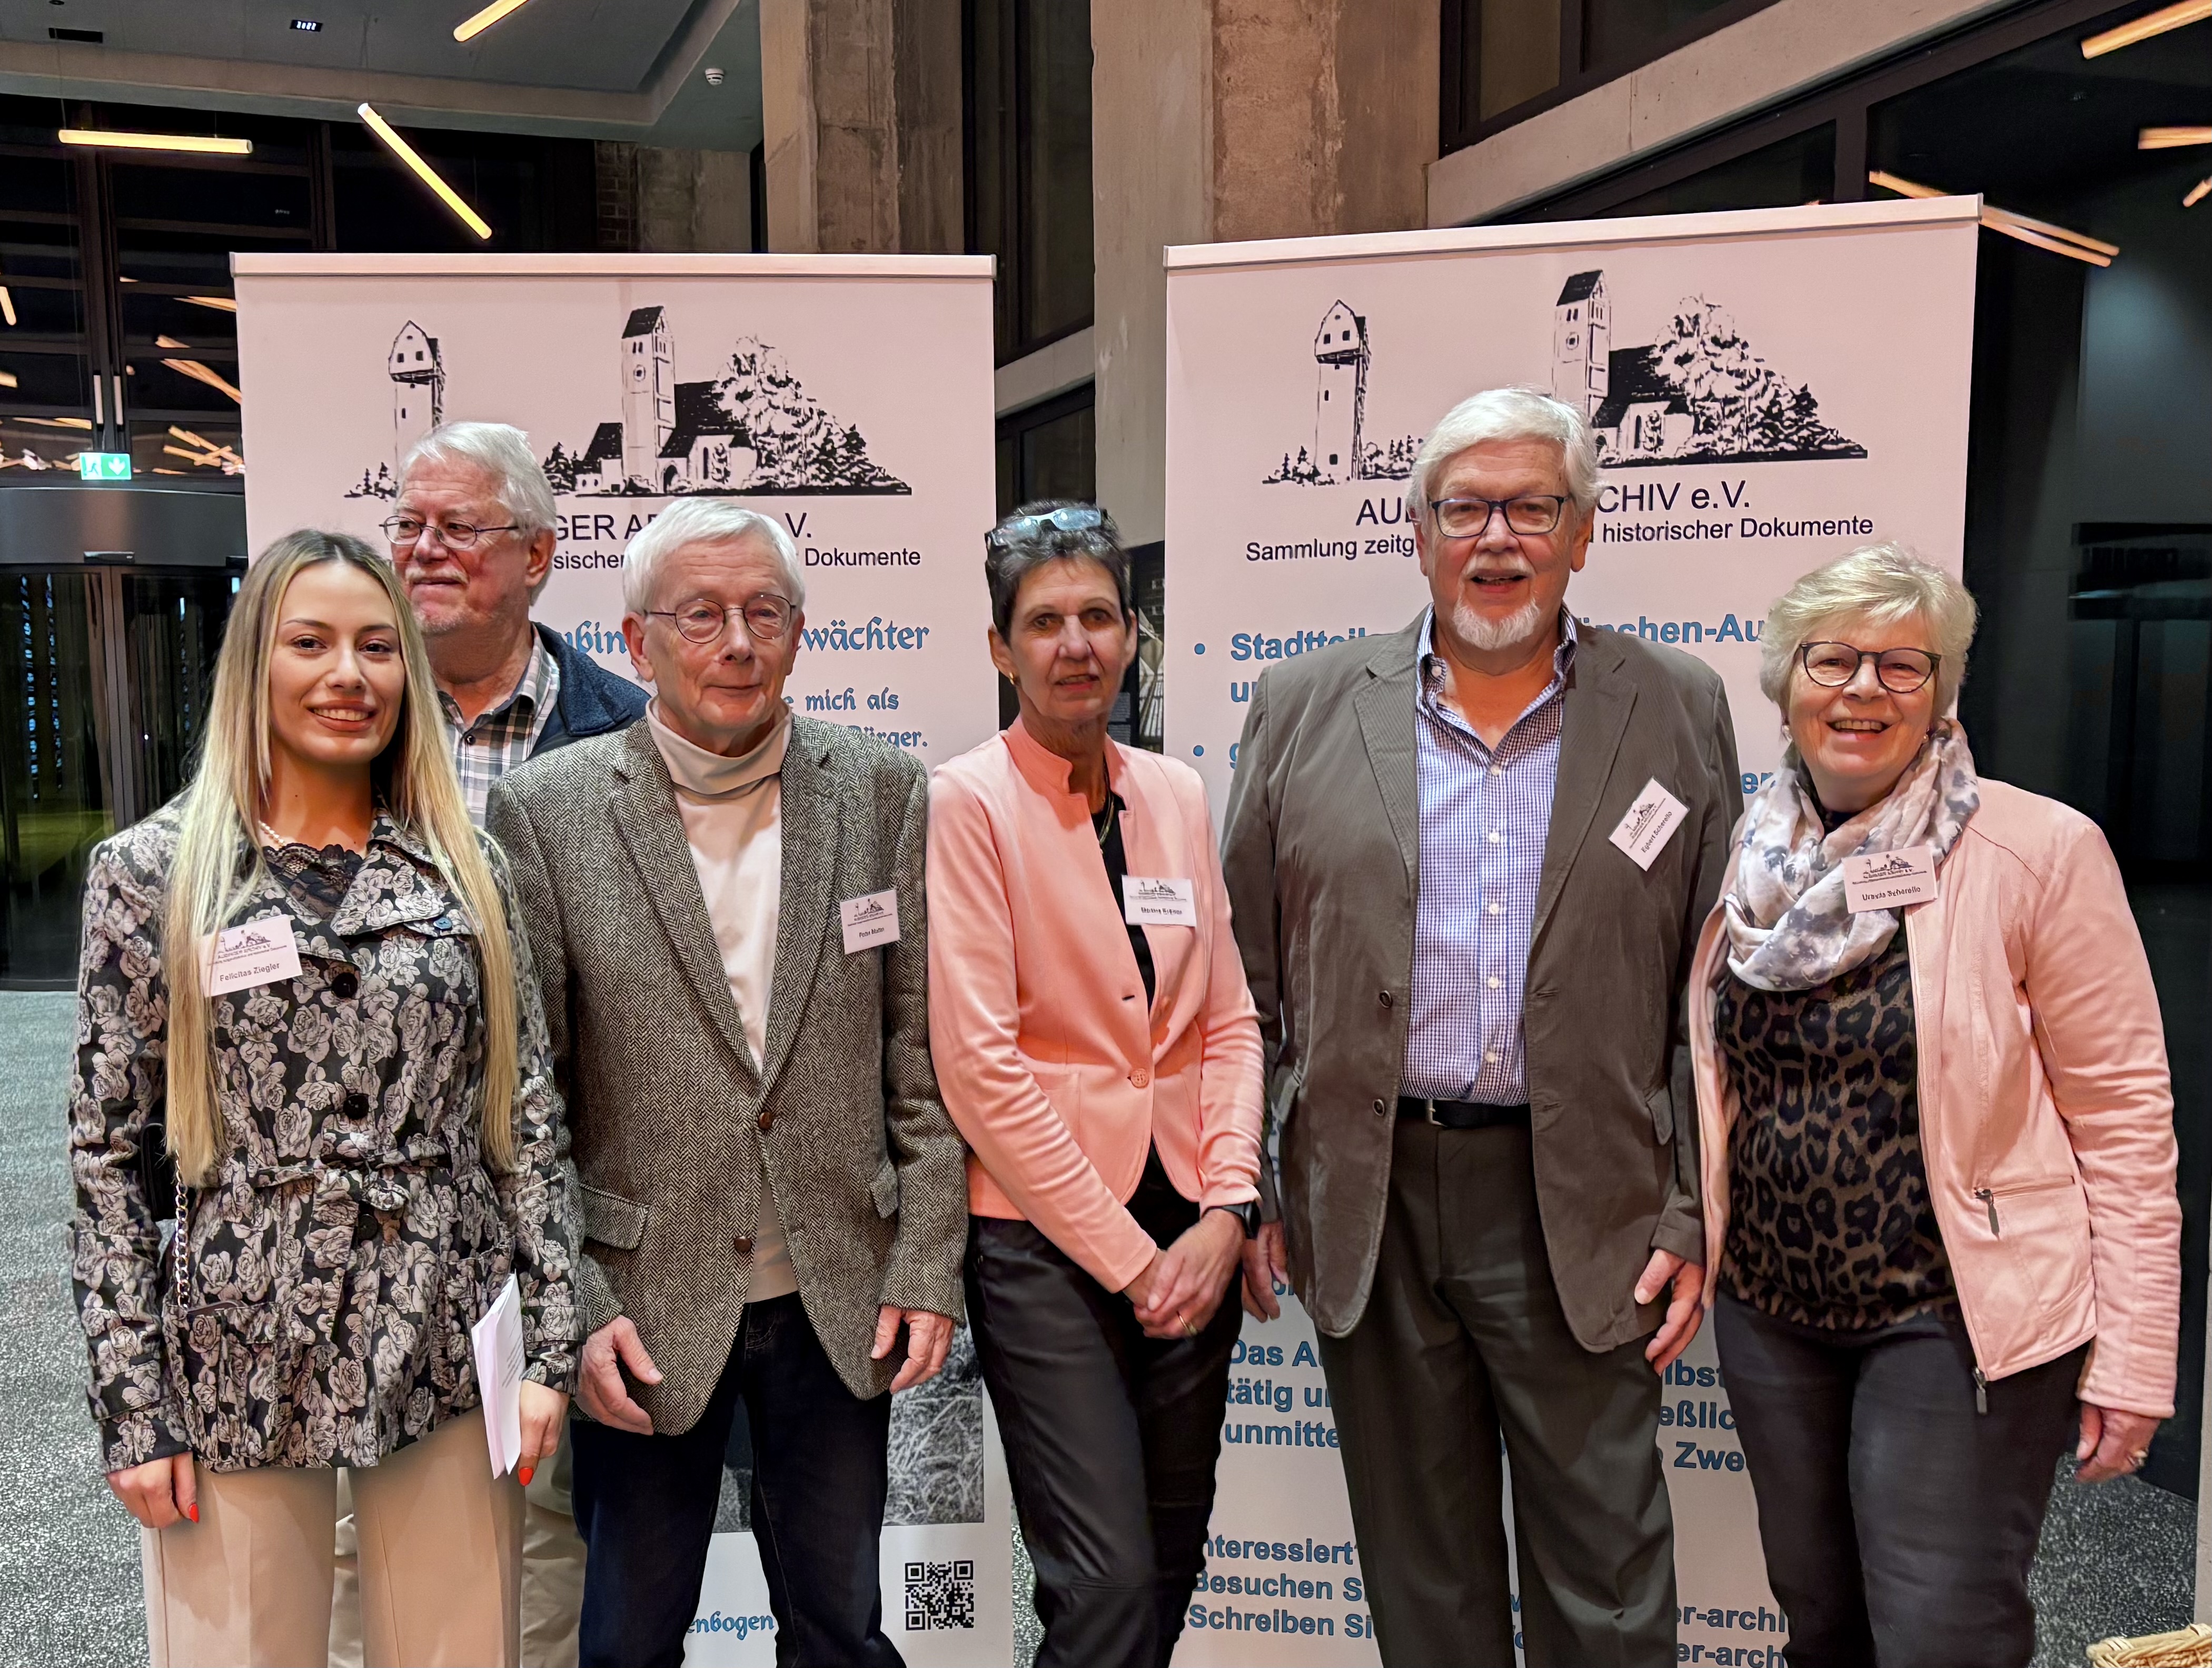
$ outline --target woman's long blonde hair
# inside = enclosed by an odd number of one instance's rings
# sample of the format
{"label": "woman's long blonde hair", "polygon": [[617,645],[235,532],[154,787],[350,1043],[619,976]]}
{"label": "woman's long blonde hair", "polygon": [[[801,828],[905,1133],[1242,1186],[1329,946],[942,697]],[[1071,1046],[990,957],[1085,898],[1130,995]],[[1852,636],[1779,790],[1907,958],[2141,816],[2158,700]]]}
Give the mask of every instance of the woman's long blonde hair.
{"label": "woman's long blonde hair", "polygon": [[209,1180],[223,1145],[210,1039],[212,1007],[196,949],[260,883],[264,869],[257,828],[271,771],[268,675],[282,603],[293,579],[308,567],[340,561],[373,577],[390,600],[403,648],[406,689],[395,734],[374,765],[378,791],[392,817],[426,846],[466,910],[477,942],[483,1021],[483,1150],[496,1167],[511,1168],[514,1156],[514,1104],[519,1066],[514,955],[500,894],[470,817],[453,766],[425,643],[391,564],[352,536],[304,529],[276,540],[252,566],[237,596],[219,655],[200,767],[179,798],[180,835],[169,878],[162,931],[168,998],[167,1046],[167,1140],[182,1179],[196,1185]]}

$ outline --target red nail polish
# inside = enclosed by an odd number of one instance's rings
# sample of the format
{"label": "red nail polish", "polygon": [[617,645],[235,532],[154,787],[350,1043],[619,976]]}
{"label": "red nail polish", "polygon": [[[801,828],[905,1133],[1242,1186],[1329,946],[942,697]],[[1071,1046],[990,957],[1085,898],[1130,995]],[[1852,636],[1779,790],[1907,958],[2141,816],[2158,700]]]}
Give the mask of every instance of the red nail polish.
{"label": "red nail polish", "polygon": [[534,1474],[534,1467],[524,1466],[519,1469],[517,1473],[518,1480],[520,1485],[526,1488],[530,1483]]}
{"label": "red nail polish", "polygon": [[185,1509],[185,1514],[189,1520],[196,1525],[199,1520],[199,1510],[196,1501],[186,1506]]}

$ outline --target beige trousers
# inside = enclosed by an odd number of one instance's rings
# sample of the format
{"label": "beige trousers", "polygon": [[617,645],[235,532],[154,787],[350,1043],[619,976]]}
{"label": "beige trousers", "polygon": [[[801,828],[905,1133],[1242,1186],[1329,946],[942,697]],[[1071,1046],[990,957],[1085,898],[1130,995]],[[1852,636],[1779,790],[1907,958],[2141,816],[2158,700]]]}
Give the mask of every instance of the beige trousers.
{"label": "beige trousers", "polygon": [[[569,1493],[570,1452],[564,1422],[560,1446],[551,1462],[539,1466],[526,1490],[520,1590],[521,1668],[577,1668],[579,1626],[586,1549],[574,1525]],[[338,1480],[339,1519],[336,1540],[334,1589],[328,1668],[364,1668],[356,1526],[346,1472]]]}
{"label": "beige trousers", "polygon": [[[356,1518],[363,1659],[372,1668],[516,1668],[520,1653],[519,1594],[522,1494],[512,1478],[491,1477],[480,1409],[454,1418],[428,1438],[392,1454],[376,1466],[348,1470]],[[330,1644],[337,1470],[267,1467],[240,1472],[198,1471],[200,1521],[141,1534],[152,1668],[291,1668],[325,1662]]]}

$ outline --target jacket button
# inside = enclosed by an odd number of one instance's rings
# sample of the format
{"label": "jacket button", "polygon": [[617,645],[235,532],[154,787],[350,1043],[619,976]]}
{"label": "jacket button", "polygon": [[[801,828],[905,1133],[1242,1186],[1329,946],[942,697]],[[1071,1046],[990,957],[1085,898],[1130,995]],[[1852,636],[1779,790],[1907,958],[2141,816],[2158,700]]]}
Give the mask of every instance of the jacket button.
{"label": "jacket button", "polygon": [[349,1119],[357,1121],[368,1118],[370,1111],[370,1099],[364,1093],[355,1092],[345,1095],[343,1105],[343,1114]]}
{"label": "jacket button", "polygon": [[1378,991],[1378,1001],[1381,1006],[1387,1009],[1392,1007],[1394,1002],[1393,994],[1388,989]]}
{"label": "jacket button", "polygon": [[764,1109],[758,1116],[757,1122],[757,1129],[763,1133],[769,1131],[774,1119],[774,1111]]}
{"label": "jacket button", "polygon": [[1152,1075],[1148,1068],[1139,1068],[1131,1074],[1128,1080],[1133,1087],[1140,1090],[1148,1087],[1152,1079]]}
{"label": "jacket button", "polygon": [[354,970],[349,967],[340,970],[333,975],[329,986],[334,995],[343,1000],[349,1000],[356,995],[358,989],[358,977]]}
{"label": "jacket button", "polygon": [[1371,1102],[1371,1110],[1375,1114],[1379,1116],[1385,1115],[1388,1110],[1386,1103],[1382,1099],[1377,1098]]}
{"label": "jacket button", "polygon": [[741,1255],[749,1255],[753,1248],[753,1240],[749,1235],[738,1234],[734,1237],[733,1244],[735,1251]]}

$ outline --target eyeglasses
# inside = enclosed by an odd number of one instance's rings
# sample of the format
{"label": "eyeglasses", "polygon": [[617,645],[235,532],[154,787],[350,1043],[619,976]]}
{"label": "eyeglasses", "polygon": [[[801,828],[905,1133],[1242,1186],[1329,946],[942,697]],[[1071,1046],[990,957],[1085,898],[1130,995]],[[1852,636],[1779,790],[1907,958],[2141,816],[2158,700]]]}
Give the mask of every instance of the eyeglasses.
{"label": "eyeglasses", "polygon": [[416,544],[426,529],[434,533],[441,543],[455,551],[471,550],[483,535],[520,530],[516,523],[494,527],[480,527],[463,521],[436,523],[398,514],[386,519],[380,525],[394,548],[404,549]]}
{"label": "eyeglasses", "polygon": [[1432,507],[1437,528],[1443,536],[1455,539],[1477,539],[1486,533],[1494,514],[1502,514],[1507,528],[1516,535],[1538,536],[1550,533],[1559,527],[1566,497],[1554,495],[1528,495],[1500,501],[1473,496],[1438,500]]}
{"label": "eyeglasses", "polygon": [[991,530],[986,536],[988,545],[1006,546],[1042,535],[1048,528],[1068,533],[1078,533],[1109,526],[1109,518],[1105,511],[1093,505],[1066,506],[1041,514],[1012,517]]}
{"label": "eyeglasses", "polygon": [[1896,648],[1881,650],[1865,650],[1838,642],[1817,642],[1803,644],[1797,654],[1808,678],[1819,686],[1838,689],[1852,683],[1863,663],[1874,661],[1881,687],[1894,694],[1908,694],[1921,689],[1935,673],[1942,656],[1917,648]]}
{"label": "eyeglasses", "polygon": [[678,633],[688,642],[702,645],[717,642],[722,636],[729,617],[740,617],[750,636],[762,642],[777,642],[788,629],[794,612],[792,603],[773,594],[763,593],[738,605],[724,605],[704,597],[695,598],[670,611],[646,611],[647,617],[672,618]]}

